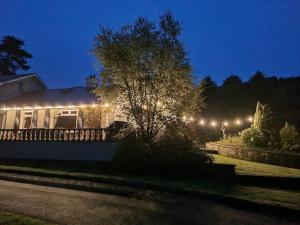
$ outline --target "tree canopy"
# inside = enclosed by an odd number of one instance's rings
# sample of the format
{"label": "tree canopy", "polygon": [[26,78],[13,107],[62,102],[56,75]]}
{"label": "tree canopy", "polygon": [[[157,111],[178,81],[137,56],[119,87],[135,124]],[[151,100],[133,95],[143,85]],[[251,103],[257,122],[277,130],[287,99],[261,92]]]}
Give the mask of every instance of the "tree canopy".
{"label": "tree canopy", "polygon": [[24,45],[24,41],[20,39],[13,36],[4,36],[0,44],[0,75],[9,75],[16,74],[17,69],[18,70],[27,70],[31,67],[27,64],[27,59],[32,58],[32,55],[22,48]]}
{"label": "tree canopy", "polygon": [[93,51],[96,57],[102,66],[102,70],[100,75],[102,80],[102,87],[96,91],[96,94],[106,101],[112,102],[116,105],[120,106],[122,110],[136,126],[143,141],[148,141],[155,137],[164,127],[180,118],[184,115],[193,116],[201,109],[202,99],[200,96],[201,89],[194,86],[191,74],[191,67],[183,44],[180,38],[181,32],[181,28],[180,24],[173,16],[170,12],[166,12],[159,19],[159,24],[143,18],[137,19],[134,24],[123,26],[120,30],[116,31],[102,27],[100,32],[96,38],[96,43]]}

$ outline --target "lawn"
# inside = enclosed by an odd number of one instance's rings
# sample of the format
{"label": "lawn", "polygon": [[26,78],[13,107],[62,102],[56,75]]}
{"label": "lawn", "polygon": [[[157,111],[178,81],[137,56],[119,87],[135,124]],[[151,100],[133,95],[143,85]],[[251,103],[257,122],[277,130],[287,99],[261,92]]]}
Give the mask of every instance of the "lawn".
{"label": "lawn", "polygon": [[[271,188],[258,187],[254,187],[236,184],[227,184],[216,182],[211,182],[203,180],[185,180],[173,178],[154,177],[146,176],[137,176],[125,174],[110,173],[105,171],[91,172],[90,173],[85,170],[84,172],[75,171],[62,167],[56,167],[55,170],[48,167],[43,168],[43,166],[35,167],[12,165],[0,165],[0,169],[10,169],[22,171],[27,171],[63,175],[67,175],[71,178],[74,176],[78,176],[90,178],[106,178],[121,181],[138,181],[162,186],[178,188],[188,190],[197,191],[226,196],[244,199],[255,202],[269,204],[280,205],[295,209],[300,210],[300,193],[296,191]],[[228,163],[234,163],[230,159],[224,160],[227,158],[217,156],[217,162]],[[268,169],[264,169],[264,171],[272,170],[273,167],[277,168],[277,166],[272,166],[266,165]],[[285,175],[290,174],[297,175],[297,172],[291,173],[283,172],[284,170],[280,173]],[[258,164],[245,161],[246,165],[249,163],[254,167]],[[247,170],[256,170],[248,165],[249,169]],[[284,168],[288,171],[295,171],[292,169]],[[264,164],[262,164],[262,168],[264,168]],[[296,170],[299,174],[299,170]]]}
{"label": "lawn", "polygon": [[50,223],[37,219],[22,215],[9,212],[6,212],[0,211],[0,224],[3,225],[52,225],[54,224]]}
{"label": "lawn", "polygon": [[285,167],[278,166],[266,164],[253,162],[237,159],[232,158],[220,155],[214,155],[215,159],[215,163],[235,164],[236,166],[236,173],[238,174],[245,175],[249,175],[270,176],[275,176],[294,177],[299,177],[300,179],[300,169],[289,168]]}

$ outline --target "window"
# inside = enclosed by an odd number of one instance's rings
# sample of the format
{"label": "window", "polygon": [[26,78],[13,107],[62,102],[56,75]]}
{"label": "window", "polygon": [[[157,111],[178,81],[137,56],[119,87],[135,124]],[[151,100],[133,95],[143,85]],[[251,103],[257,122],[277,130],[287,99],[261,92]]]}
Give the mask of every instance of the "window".
{"label": "window", "polygon": [[33,126],[32,125],[33,111],[24,111],[23,118],[23,128],[25,129],[29,129]]}
{"label": "window", "polygon": [[60,110],[62,111],[58,114],[54,123],[54,128],[59,128],[72,129],[77,127],[77,110]]}

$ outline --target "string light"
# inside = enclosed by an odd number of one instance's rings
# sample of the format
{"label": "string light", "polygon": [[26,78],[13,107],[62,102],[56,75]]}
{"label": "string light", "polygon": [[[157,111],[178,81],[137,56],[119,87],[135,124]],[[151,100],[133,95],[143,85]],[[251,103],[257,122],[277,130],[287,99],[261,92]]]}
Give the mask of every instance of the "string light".
{"label": "string light", "polygon": [[[96,108],[99,104],[93,103],[95,104],[88,104],[70,105],[72,104],[64,105],[56,105],[50,106],[52,105],[39,106],[35,105],[31,106],[15,107],[4,107],[0,108],[0,110],[6,111],[13,110],[31,110],[48,109],[56,109],[73,108],[82,108],[89,107]],[[101,105],[104,107],[108,107],[111,106],[107,103]]]}
{"label": "string light", "polygon": [[240,119],[236,119],[235,123],[237,124],[235,125],[241,125],[241,123],[242,123]]}
{"label": "string light", "polygon": [[205,125],[205,122],[202,118],[199,122],[200,125],[203,126]]}
{"label": "string light", "polygon": [[216,121],[212,120],[211,122],[211,126],[214,127],[217,125]]}
{"label": "string light", "polygon": [[228,125],[229,125],[227,121],[224,121],[223,124],[226,128]]}

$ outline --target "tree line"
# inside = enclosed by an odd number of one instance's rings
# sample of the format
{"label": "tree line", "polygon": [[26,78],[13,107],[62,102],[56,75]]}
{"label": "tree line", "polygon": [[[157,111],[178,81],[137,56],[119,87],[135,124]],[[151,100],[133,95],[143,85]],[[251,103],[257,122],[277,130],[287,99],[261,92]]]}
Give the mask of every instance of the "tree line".
{"label": "tree line", "polygon": [[206,118],[225,119],[245,118],[250,115],[254,115],[256,105],[258,101],[269,105],[272,111],[272,116],[274,119],[274,126],[282,127],[285,122],[288,122],[297,126],[300,127],[300,76],[281,78],[274,76],[268,76],[260,71],[256,71],[247,81],[243,82],[238,75],[231,75],[225,79],[222,85],[217,86],[210,76],[205,77],[200,83],[200,85],[203,90],[202,94],[205,98],[205,107],[201,115]]}

